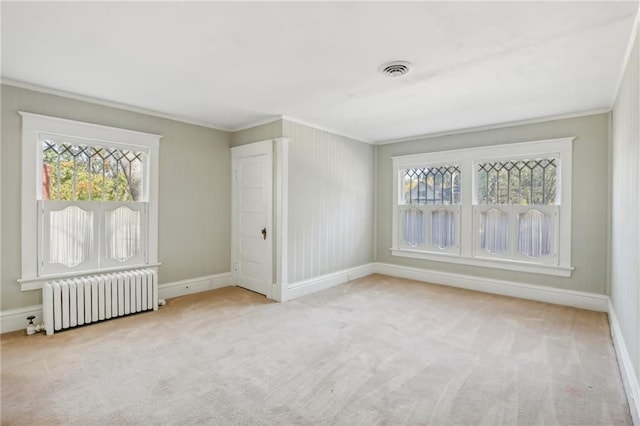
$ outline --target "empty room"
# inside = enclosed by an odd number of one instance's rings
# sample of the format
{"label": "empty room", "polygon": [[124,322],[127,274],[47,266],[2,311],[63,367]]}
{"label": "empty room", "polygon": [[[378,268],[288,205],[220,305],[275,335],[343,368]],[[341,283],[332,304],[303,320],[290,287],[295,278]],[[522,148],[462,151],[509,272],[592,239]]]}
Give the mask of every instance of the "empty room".
{"label": "empty room", "polygon": [[640,1],[240,2],[1,2],[0,285],[0,424],[5,425],[199,424],[250,425],[640,425]]}

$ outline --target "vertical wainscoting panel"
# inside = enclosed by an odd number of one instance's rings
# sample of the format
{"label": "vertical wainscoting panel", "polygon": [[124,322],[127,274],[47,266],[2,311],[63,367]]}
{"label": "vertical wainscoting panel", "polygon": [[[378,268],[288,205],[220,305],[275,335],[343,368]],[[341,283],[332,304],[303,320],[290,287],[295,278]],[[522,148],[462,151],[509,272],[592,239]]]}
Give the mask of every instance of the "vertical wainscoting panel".
{"label": "vertical wainscoting panel", "polygon": [[[625,380],[626,384],[635,390],[629,395],[630,404],[636,417],[640,417],[640,391],[637,386],[640,379],[640,266],[638,261],[640,257],[640,92],[640,49],[638,37],[636,38],[612,112],[612,187],[611,272],[611,303],[624,343],[618,346],[626,347],[632,367],[621,365],[622,374],[625,379],[625,371],[630,375],[635,373],[635,385],[632,379]],[[636,422],[640,422],[640,418],[635,418]]]}
{"label": "vertical wainscoting panel", "polygon": [[288,267],[289,282],[293,283],[373,262],[373,164],[374,148],[370,145],[328,132],[285,120],[283,126],[283,136],[290,140],[289,151],[289,257]]}

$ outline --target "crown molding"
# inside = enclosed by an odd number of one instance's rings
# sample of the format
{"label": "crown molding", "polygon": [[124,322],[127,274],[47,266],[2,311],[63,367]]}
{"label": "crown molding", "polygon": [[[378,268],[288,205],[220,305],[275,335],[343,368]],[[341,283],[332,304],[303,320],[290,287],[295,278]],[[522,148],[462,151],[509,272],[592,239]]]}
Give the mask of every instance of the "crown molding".
{"label": "crown molding", "polygon": [[378,142],[376,145],[383,145],[406,142],[409,142],[445,136],[483,131],[500,129],[517,126],[571,118],[575,118],[611,112],[611,108],[596,109],[572,113],[554,115],[535,118],[478,126],[454,130],[430,133],[398,139]]}
{"label": "crown molding", "polygon": [[227,132],[232,132],[233,130],[202,121],[194,120],[181,116],[135,106],[90,96],[78,94],[66,91],[3,77],[0,80],[0,84],[14,87],[38,92],[99,105],[156,117],[204,127]]}

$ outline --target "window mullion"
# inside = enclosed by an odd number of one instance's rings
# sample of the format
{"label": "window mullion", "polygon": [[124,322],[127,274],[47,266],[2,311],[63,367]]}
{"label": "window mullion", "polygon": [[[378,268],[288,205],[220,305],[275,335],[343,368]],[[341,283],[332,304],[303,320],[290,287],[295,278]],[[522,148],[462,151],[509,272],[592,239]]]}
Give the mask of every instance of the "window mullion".
{"label": "window mullion", "polygon": [[105,242],[105,224],[104,226],[105,216],[104,212],[105,202],[103,201],[98,201],[96,212],[97,216],[97,239],[98,239],[96,252],[97,256],[98,266],[101,269],[103,266],[103,253]]}
{"label": "window mullion", "polygon": [[518,243],[519,239],[517,221],[518,223],[518,210],[515,205],[504,206],[509,210],[509,230],[510,234],[509,239],[509,249],[508,253],[510,258],[514,258],[518,251]]}
{"label": "window mullion", "polygon": [[474,164],[471,158],[467,158],[460,161],[461,181],[461,192],[460,215],[460,238],[460,252],[462,256],[471,257],[473,252],[473,245],[475,240],[474,235],[475,235],[473,215],[474,189],[474,182],[476,179],[474,172]]}

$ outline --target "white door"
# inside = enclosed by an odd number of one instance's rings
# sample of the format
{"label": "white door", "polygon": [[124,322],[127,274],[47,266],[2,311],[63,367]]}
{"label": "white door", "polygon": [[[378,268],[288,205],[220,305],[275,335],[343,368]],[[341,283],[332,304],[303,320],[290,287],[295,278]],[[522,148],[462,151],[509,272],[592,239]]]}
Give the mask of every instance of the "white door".
{"label": "white door", "polygon": [[232,218],[232,270],[236,284],[271,298],[272,284],[272,211],[273,145],[272,141],[266,141],[232,148],[233,183],[232,194],[233,199]]}

